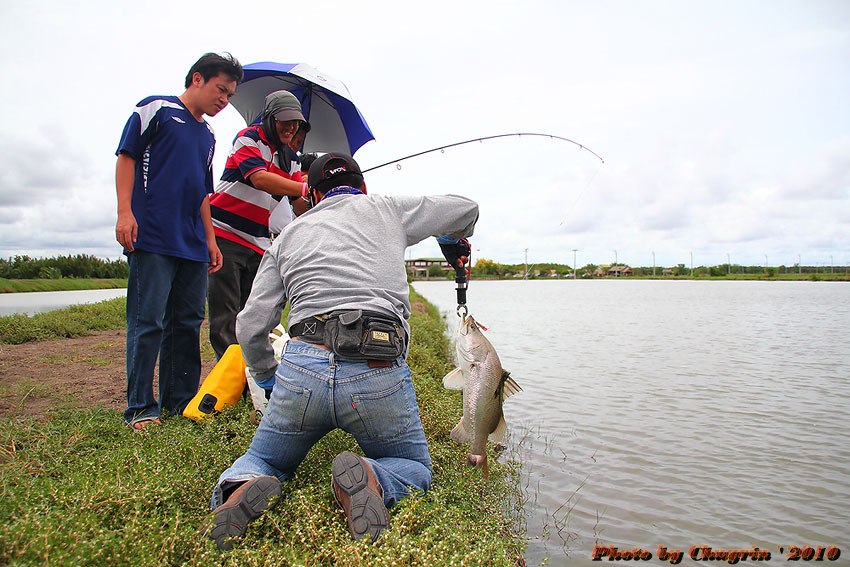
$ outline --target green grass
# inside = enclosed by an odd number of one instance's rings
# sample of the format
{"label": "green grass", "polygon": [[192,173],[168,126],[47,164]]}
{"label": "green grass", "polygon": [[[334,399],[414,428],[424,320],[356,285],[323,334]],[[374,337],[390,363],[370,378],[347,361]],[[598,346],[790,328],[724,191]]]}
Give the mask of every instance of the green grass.
{"label": "green grass", "polygon": [[17,344],[31,341],[58,338],[68,338],[86,335],[94,331],[119,328],[124,328],[125,322],[125,298],[116,298],[92,304],[75,305],[64,309],[35,314],[31,317],[25,314],[18,314],[0,317],[0,343]]}
{"label": "green grass", "polygon": [[127,279],[87,278],[30,279],[12,279],[0,278],[0,293],[30,292],[41,291],[66,291],[100,289],[115,289],[127,287]]}
{"label": "green grass", "polygon": [[51,413],[45,420],[19,419],[0,421],[0,564],[31,565],[352,565],[514,565],[522,562],[523,536],[520,527],[518,463],[493,463],[490,481],[484,481],[479,470],[465,466],[466,448],[455,443],[448,435],[461,413],[460,393],[443,389],[440,379],[449,369],[445,323],[432,305],[426,313],[415,312],[412,318],[413,340],[410,359],[423,421],[433,461],[434,487],[426,494],[404,500],[391,510],[391,526],[376,545],[350,540],[343,513],[334,504],[329,485],[331,459],[341,450],[359,451],[351,437],[336,431],[313,448],[293,481],[285,483],[279,505],[249,527],[245,540],[229,552],[221,553],[200,531],[210,522],[209,496],[219,474],[246,450],[255,429],[250,420],[251,409],[242,401],[210,421],[199,423],[180,418],[167,419],[162,426],[137,434],[124,425],[120,413],[101,408]]}

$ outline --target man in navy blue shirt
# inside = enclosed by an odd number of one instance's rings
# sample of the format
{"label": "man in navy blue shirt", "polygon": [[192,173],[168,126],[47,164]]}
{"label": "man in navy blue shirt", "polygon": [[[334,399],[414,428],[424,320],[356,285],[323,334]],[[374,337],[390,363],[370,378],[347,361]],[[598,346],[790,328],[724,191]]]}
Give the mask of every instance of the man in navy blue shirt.
{"label": "man in navy blue shirt", "polygon": [[[117,151],[116,179],[117,209],[116,239],[123,246],[130,268],[127,295],[127,407],[123,418],[136,430],[158,422],[162,411],[179,415],[197,392],[200,379],[200,327],[205,315],[207,275],[221,268],[222,257],[214,236],[210,213],[209,196],[213,191],[212,162],[215,144],[215,135],[203,115],[214,116],[227,106],[243,76],[241,64],[229,54],[206,53],[193,65],[186,77],[184,94],[177,96],[150,96],[139,102],[125,126]],[[159,356],[159,401],[153,395],[153,373]]]}

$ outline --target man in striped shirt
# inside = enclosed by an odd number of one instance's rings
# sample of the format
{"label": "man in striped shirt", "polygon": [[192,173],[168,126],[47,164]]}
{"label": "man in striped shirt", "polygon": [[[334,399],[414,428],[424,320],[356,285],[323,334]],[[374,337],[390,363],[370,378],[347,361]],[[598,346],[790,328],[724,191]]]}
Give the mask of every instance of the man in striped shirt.
{"label": "man in striped shirt", "polygon": [[225,165],[225,169],[210,201],[211,214],[217,243],[223,255],[222,269],[210,275],[208,294],[211,344],[218,358],[222,357],[228,346],[236,343],[235,328],[236,316],[245,304],[251,291],[252,283],[263,254],[270,244],[269,215],[276,207],[290,207],[286,196],[301,196],[306,194],[306,187],[297,168],[292,172],[282,157],[289,142],[306,123],[300,104],[296,97],[287,91],[277,91],[267,95],[261,124],[249,126],[238,133]]}

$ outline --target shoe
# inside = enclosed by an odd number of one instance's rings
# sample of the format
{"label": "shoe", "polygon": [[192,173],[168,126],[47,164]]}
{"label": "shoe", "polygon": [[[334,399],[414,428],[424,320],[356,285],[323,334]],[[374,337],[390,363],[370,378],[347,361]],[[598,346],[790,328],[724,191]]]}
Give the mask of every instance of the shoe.
{"label": "shoe", "polygon": [[155,426],[162,425],[160,419],[155,417],[145,417],[141,418],[138,418],[127,424],[137,432],[142,432],[146,428],[150,426]]}
{"label": "shoe", "polygon": [[225,503],[217,507],[214,511],[215,517],[212,529],[208,532],[208,536],[215,541],[219,550],[231,550],[233,543],[231,538],[241,538],[245,533],[250,522],[261,516],[263,512],[271,508],[277,502],[271,502],[281,495],[281,485],[279,480],[272,476],[259,476],[248,481],[239,486],[228,498]]}
{"label": "shoe", "polygon": [[389,524],[388,512],[384,502],[382,488],[370,466],[364,459],[347,451],[336,456],[332,465],[332,489],[336,502],[345,512],[350,533],[356,541],[368,535],[374,543]]}

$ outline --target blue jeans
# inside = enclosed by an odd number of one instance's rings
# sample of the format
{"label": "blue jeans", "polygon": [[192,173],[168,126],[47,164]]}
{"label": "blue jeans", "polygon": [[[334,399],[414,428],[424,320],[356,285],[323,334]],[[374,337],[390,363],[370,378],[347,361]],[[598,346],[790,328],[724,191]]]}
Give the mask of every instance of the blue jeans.
{"label": "blue jeans", "polygon": [[403,358],[398,358],[390,367],[372,368],[367,363],[342,360],[332,353],[305,342],[289,340],[275,376],[275,384],[268,406],[247,452],[221,474],[212,496],[213,509],[224,502],[224,491],[238,483],[262,475],[275,476],[282,481],[290,479],[313,445],[335,428],[340,428],[355,438],[382,487],[385,505],[389,507],[408,494],[408,486],[425,492],[431,484],[431,460],[419,413],[409,368]]}
{"label": "blue jeans", "polygon": [[[204,319],[207,282],[207,263],[194,261],[136,250],[128,255],[129,271],[126,308],[127,321],[126,350],[128,408],[124,412],[124,418],[128,423],[141,418],[159,417],[163,409],[174,414],[181,413],[198,391],[201,367],[200,350],[200,326]],[[153,380],[157,357],[159,357],[159,403],[153,393]]]}

